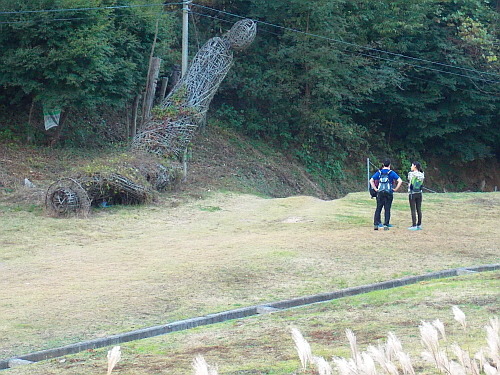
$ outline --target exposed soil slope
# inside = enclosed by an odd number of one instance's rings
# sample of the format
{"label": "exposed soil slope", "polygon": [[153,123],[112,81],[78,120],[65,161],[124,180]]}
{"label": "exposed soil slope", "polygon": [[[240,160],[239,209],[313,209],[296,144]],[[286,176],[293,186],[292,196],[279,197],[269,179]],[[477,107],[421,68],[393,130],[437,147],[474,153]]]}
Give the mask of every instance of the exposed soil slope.
{"label": "exposed soil slope", "polygon": [[[325,199],[339,196],[343,193],[341,189],[319,179],[314,180],[299,163],[263,144],[255,142],[251,143],[236,134],[217,127],[209,127],[199,134],[189,151],[188,173],[186,181],[167,195],[178,193],[197,196],[209,191],[220,190],[244,192],[273,197],[283,197],[297,195],[309,195]],[[40,148],[5,143],[0,146],[0,199],[8,203],[23,203],[41,206],[47,188],[52,182],[62,177],[74,177],[78,169],[91,163],[101,165],[105,168],[118,155],[129,152],[127,147],[96,151]],[[25,178],[36,186],[29,189],[24,187]]]}

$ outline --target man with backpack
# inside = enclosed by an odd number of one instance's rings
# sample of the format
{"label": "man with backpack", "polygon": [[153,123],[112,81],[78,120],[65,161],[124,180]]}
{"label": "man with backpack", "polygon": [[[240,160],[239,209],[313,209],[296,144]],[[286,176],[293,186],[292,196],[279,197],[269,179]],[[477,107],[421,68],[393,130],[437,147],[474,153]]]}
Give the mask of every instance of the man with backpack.
{"label": "man with backpack", "polygon": [[[377,205],[374,216],[374,230],[378,230],[382,226],[386,231],[391,227],[390,220],[391,213],[390,212],[393,200],[393,192],[398,191],[402,183],[402,180],[397,173],[391,170],[391,160],[384,160],[382,169],[378,170],[370,179],[370,184],[377,193]],[[381,223],[381,213],[383,207],[384,209],[384,224]],[[393,187],[395,181],[397,184],[395,188]]]}

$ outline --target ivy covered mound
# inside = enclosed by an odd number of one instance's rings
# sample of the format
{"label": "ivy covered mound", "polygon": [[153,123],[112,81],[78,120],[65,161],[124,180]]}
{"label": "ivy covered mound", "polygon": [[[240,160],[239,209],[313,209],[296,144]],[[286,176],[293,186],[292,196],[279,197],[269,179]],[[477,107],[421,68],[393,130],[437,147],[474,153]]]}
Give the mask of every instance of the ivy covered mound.
{"label": "ivy covered mound", "polygon": [[46,209],[49,214],[55,216],[87,216],[92,206],[105,206],[117,204],[141,204],[153,201],[157,192],[173,189],[181,179],[182,172],[180,166],[171,161],[156,156],[137,153],[131,154],[123,153],[112,159],[99,159],[86,166],[75,171],[74,176],[62,178],[50,185],[46,193],[45,202]]}

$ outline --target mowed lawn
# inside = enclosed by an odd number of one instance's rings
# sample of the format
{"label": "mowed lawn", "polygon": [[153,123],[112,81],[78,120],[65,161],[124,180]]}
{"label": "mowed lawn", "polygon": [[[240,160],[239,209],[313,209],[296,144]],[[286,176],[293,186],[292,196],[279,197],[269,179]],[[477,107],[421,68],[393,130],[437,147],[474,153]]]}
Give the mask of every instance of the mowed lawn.
{"label": "mowed lawn", "polygon": [[[396,194],[393,209],[393,228],[388,231],[374,231],[372,225],[375,200],[370,200],[367,193],[354,193],[335,201],[324,201],[309,197],[266,199],[249,195],[214,193],[202,199],[193,200],[177,205],[165,198],[161,204],[141,207],[122,207],[95,211],[89,219],[52,219],[37,211],[31,212],[11,206],[0,206],[0,359],[149,326],[245,306],[328,291],[406,276],[452,268],[500,263],[500,193],[469,193],[425,194],[423,231],[412,232],[405,229],[411,224],[406,194]],[[487,285],[499,285],[498,272]],[[166,373],[188,373],[188,370]]]}

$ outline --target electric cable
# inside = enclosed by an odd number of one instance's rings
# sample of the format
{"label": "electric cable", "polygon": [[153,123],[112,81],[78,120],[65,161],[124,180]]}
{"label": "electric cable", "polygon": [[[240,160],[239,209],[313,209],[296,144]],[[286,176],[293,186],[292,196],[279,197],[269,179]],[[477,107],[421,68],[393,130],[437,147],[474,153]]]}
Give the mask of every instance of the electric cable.
{"label": "electric cable", "polygon": [[[443,66],[455,69],[463,70],[486,75],[500,76],[497,73],[483,72],[473,69],[461,67],[409,56],[369,47],[324,36],[262,21],[254,20],[256,22],[265,25],[330,41],[330,42],[339,43],[354,47],[404,58]],[[75,8],[53,9],[26,11],[6,11],[0,12],[0,15],[7,14],[41,13],[46,12],[81,11],[99,10],[129,8],[162,6],[173,5],[184,5],[184,2],[169,2],[171,3],[157,4],[130,5],[99,7]],[[500,83],[500,81],[486,79],[478,77],[473,77],[457,73],[410,63],[384,57],[367,54],[357,51],[353,51],[343,50],[343,52],[355,53],[367,57],[401,64],[405,64],[413,67],[462,77],[477,81],[495,84]],[[191,3],[191,5],[239,18],[247,18],[236,14],[197,4]],[[58,18],[44,21],[49,22],[79,20],[85,19],[87,17],[73,17],[71,18]],[[191,13],[211,18],[230,23],[231,21],[190,10]],[[0,24],[7,24],[32,22],[32,20],[24,21],[0,21]],[[270,34],[279,35],[270,31],[266,31]],[[111,15],[110,17],[117,17],[121,15]],[[172,13],[177,11],[171,11],[165,13]]]}
{"label": "electric cable", "polygon": [[[448,67],[454,69],[469,71],[474,73],[490,75],[500,77],[500,74],[488,72],[484,72],[469,68],[451,65],[439,62],[423,59],[383,50],[370,47],[364,46],[358,44],[316,34],[300,30],[270,23],[258,20],[254,20],[254,22],[274,27],[288,31],[299,33],[306,35],[339,43],[371,51],[388,54],[394,56],[423,62]],[[207,9],[239,18],[247,18],[242,16],[232,13],[201,5],[195,4],[193,2],[192,6]],[[496,83],[500,83],[500,81],[492,81]]]}
{"label": "electric cable", "polygon": [[[71,21],[86,20],[94,18],[93,16],[87,16],[85,17],[78,17],[58,18],[46,19],[40,20],[36,20],[40,23]],[[140,17],[155,17],[162,16],[168,14],[180,13],[182,11],[179,9],[177,10],[173,10],[165,11],[165,10],[160,13],[156,12],[147,13],[135,14],[133,16]],[[22,20],[18,21],[0,21],[0,25],[5,24],[19,24],[36,22],[33,20]],[[124,17],[132,16],[133,15],[129,14],[113,14],[105,17],[109,19]]]}
{"label": "electric cable", "polygon": [[59,12],[72,11],[78,11],[101,10],[119,9],[126,8],[135,8],[154,7],[159,6],[163,7],[169,5],[182,5],[184,2],[171,2],[173,3],[149,4],[123,5],[115,6],[94,7],[78,8],[71,8],[49,9],[37,10],[15,11],[0,11],[0,15],[24,14],[43,13]]}
{"label": "electric cable", "polygon": [[[377,56],[356,51],[351,52],[362,55],[367,57],[411,66],[413,67],[436,72],[453,75],[466,78],[477,81],[488,83],[496,84],[500,84],[500,81],[487,79],[478,77],[473,77],[458,73],[446,71],[441,69],[426,67],[421,65],[408,62],[403,62],[393,59],[387,57]],[[336,39],[320,36],[313,34],[300,31],[294,31],[297,32],[307,34],[307,35],[317,37],[334,42],[338,42]],[[220,18],[216,17],[197,12],[195,14],[212,18],[220,20],[224,20]],[[372,51],[376,51],[383,52],[383,51],[375,49],[368,48],[362,47],[364,48]],[[363,47],[359,45],[357,45],[345,42],[352,46]],[[460,69],[470,70],[466,68],[462,68]],[[286,28],[291,31],[295,30]],[[231,21],[225,21],[224,21],[229,23]],[[273,24],[263,23],[269,25]],[[263,22],[261,21],[254,21],[257,22]],[[348,52],[345,49],[344,52]]]}
{"label": "electric cable", "polygon": [[[303,31],[298,29],[291,28],[258,20],[253,21],[265,25],[310,36],[327,40],[337,43],[345,44],[351,46],[394,56],[443,66],[454,69],[469,71],[475,73],[495,76],[500,78],[500,74],[489,72],[484,72],[469,68],[457,66],[401,54],[365,46],[354,43]],[[76,8],[48,9],[43,10],[21,11],[0,11],[0,15],[9,14],[22,14],[54,12],[75,11],[103,10],[112,9],[150,7],[174,5],[184,5],[186,2],[171,2],[159,4],[155,3],[151,4],[122,5],[116,6]],[[246,17],[202,5],[196,4],[191,2],[189,5],[206,9],[240,18],[246,18]],[[478,80],[490,83],[500,83],[500,81],[493,81],[461,75],[470,79]],[[451,72],[436,70],[437,71],[449,74],[458,74]],[[68,19],[57,19],[65,22]],[[0,24],[8,23],[10,22],[0,22]],[[431,69],[424,67],[420,67],[424,69]]]}
{"label": "electric cable", "polygon": [[[216,16],[212,16],[204,13],[200,13],[192,10],[190,10],[190,13],[198,15],[204,17],[209,18],[233,25],[235,23],[232,21],[226,20],[222,18]],[[278,36],[280,35],[280,34],[267,30],[259,29],[259,32],[263,32]]]}
{"label": "electric cable", "polygon": [[[358,51],[353,51],[346,49],[339,49],[340,52],[358,55],[364,56],[370,58],[386,61],[393,62],[397,64],[403,64],[419,68],[425,69],[432,70],[439,72],[449,73],[448,72],[435,69],[431,68],[427,68],[420,65],[407,63],[402,62],[397,60],[365,53]],[[194,11],[191,10],[190,12],[197,15],[208,18],[224,22],[229,24],[233,24],[233,21],[226,20],[222,18],[216,16],[212,16],[207,14]],[[408,75],[404,76],[410,79],[415,79],[432,83],[443,86],[448,86],[447,84],[438,82],[434,80],[429,80]],[[271,31],[260,28],[259,31],[264,32],[275,35],[280,35]],[[488,92],[485,94],[497,96],[500,95],[494,92]],[[461,91],[465,91],[469,92],[474,93],[475,91],[468,89],[461,89]],[[472,78],[469,76],[463,75],[459,75],[459,76],[467,78]],[[498,82],[496,81],[482,80],[488,82]],[[459,73],[450,73],[457,75]],[[475,87],[480,91],[480,88]]]}
{"label": "electric cable", "polygon": [[[500,78],[500,74],[479,71],[474,69],[451,65],[443,63],[414,57],[361,45],[354,43],[303,31],[296,29],[270,23],[258,20],[253,21],[265,25],[285,30],[335,42],[371,51],[388,54],[393,56],[444,66],[449,68],[467,71],[475,73],[495,76]],[[75,11],[103,10],[112,9],[150,7],[173,5],[184,5],[184,2],[169,2],[171,3],[153,4],[121,5],[117,6],[77,8],[49,9],[43,10],[21,11],[0,11],[0,15],[9,14],[22,14],[54,12]],[[433,71],[464,77],[473,80],[496,84],[500,82],[486,79],[468,76],[457,73],[426,67],[420,65],[405,63],[411,66]],[[247,17],[209,7],[193,3],[189,3],[193,6],[210,10],[242,19]],[[369,57],[398,63],[398,61],[371,55],[366,55]],[[54,19],[51,21],[63,21],[83,19],[84,18],[77,18],[63,19]],[[0,22],[0,24],[27,22],[31,21],[11,21],[9,22]],[[194,13],[201,15],[200,13]]]}

